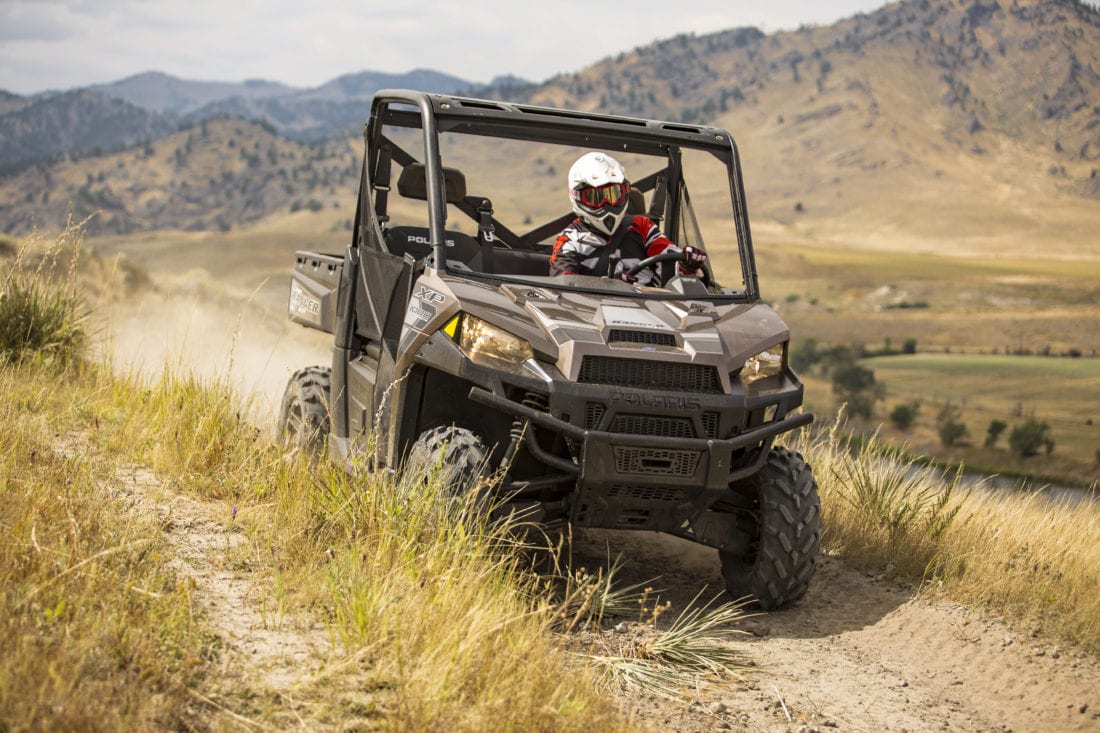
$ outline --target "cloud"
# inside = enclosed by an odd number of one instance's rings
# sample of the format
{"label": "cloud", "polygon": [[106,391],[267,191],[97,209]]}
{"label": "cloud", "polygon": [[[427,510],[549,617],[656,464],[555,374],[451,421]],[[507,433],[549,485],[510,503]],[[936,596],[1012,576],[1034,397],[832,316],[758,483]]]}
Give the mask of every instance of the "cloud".
{"label": "cloud", "polygon": [[144,71],[157,70],[185,78],[233,80],[264,78],[299,86],[315,86],[339,75],[365,70],[398,72],[427,67],[473,81],[486,81],[503,74],[515,74],[538,82],[654,41],[688,31],[700,34],[753,24],[767,31],[832,20],[882,5],[885,0],[776,0],[767,4],[748,0],[696,0],[689,14],[667,0],[635,0],[631,3],[593,3],[589,0],[560,0],[556,2],[420,0],[408,3],[361,0],[89,0],[0,0],[0,86],[22,93],[111,81]]}
{"label": "cloud", "polygon": [[0,3],[0,41],[61,41],[82,36],[84,31],[79,21],[63,3],[49,1],[39,2],[29,2],[25,0],[10,0]]}

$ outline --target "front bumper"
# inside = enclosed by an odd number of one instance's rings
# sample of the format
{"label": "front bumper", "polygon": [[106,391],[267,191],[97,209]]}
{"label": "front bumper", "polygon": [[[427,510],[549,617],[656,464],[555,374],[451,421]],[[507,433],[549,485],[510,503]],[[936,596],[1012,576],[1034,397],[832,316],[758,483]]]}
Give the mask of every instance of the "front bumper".
{"label": "front bumper", "polygon": [[528,430],[525,446],[538,460],[575,479],[576,495],[570,499],[570,519],[581,526],[644,529],[678,533],[686,518],[695,517],[706,511],[731,484],[756,472],[765,459],[774,436],[811,424],[813,415],[806,413],[785,416],[724,439],[688,438],[630,434],[592,430],[475,386],[470,389],[469,399],[566,438],[574,447],[572,460],[547,452],[535,438],[534,431]]}

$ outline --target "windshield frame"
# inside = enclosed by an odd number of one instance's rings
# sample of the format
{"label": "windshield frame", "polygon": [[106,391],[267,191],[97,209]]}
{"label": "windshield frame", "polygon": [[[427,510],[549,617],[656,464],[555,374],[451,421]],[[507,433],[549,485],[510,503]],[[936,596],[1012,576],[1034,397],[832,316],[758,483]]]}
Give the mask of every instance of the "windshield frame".
{"label": "windshield frame", "polygon": [[[371,117],[364,131],[366,151],[360,207],[372,205],[367,194],[373,189],[384,125],[422,130],[429,232],[435,266],[454,276],[582,292],[631,297],[629,292],[584,287],[541,276],[477,272],[448,262],[445,241],[447,202],[439,140],[440,133],[449,132],[512,140],[605,149],[666,158],[674,173],[676,190],[669,190],[668,197],[679,196],[684,182],[678,169],[680,149],[709,152],[724,165],[727,175],[734,229],[744,288],[727,288],[691,299],[753,301],[760,297],[743,187],[741,166],[736,143],[727,131],[717,128],[557,109],[404,90],[382,90],[373,97]],[[675,291],[657,292],[650,288],[636,289],[635,298],[684,299],[684,295]],[[667,222],[670,230],[679,224],[674,220]],[[679,216],[679,203],[671,208]],[[533,227],[532,232],[553,222]]]}

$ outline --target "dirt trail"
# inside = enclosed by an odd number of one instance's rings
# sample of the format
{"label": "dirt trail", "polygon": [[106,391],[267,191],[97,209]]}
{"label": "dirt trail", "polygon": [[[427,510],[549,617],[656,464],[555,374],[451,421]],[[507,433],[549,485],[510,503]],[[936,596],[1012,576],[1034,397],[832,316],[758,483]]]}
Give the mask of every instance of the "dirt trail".
{"label": "dirt trail", "polygon": [[[808,595],[795,608],[750,618],[740,625],[752,635],[738,645],[757,669],[741,684],[702,694],[679,706],[646,695],[632,695],[632,703],[660,728],[682,731],[742,730],[761,731],[811,730],[894,731],[954,730],[966,731],[1100,731],[1100,666],[1096,659],[1008,629],[1003,622],[958,605],[919,598],[911,587],[850,569],[836,558],[825,556]],[[609,548],[626,559],[620,575],[624,582],[642,582],[660,574],[654,585],[673,603],[673,614],[705,585],[714,587],[721,581],[715,552],[684,541],[661,535],[589,531],[574,558],[599,564]]]}
{"label": "dirt trail", "polygon": [[[748,619],[742,627],[751,634],[738,643],[757,670],[742,683],[699,694],[685,702],[672,702],[644,694],[629,694],[625,703],[658,729],[683,731],[742,730],[765,731],[821,730],[1100,731],[1100,667],[1096,659],[1008,629],[1003,623],[962,607],[915,596],[914,589],[851,570],[835,558],[825,557],[810,592],[796,608]],[[286,325],[285,313],[268,302],[249,301],[247,292],[229,290],[200,271],[173,279],[159,279],[158,290],[112,313],[113,351],[121,364],[141,353],[143,367],[158,372],[165,361],[193,366],[199,374],[231,377],[244,394],[259,395],[259,416],[271,420],[287,376],[298,367],[325,362],[328,347],[325,335]],[[171,539],[180,552],[180,571],[196,580],[196,600],[206,607],[209,620],[227,641],[226,674],[284,695],[332,646],[323,630],[270,623],[270,612],[259,604],[271,595],[249,569],[246,552],[234,548],[243,538],[212,513],[226,509],[182,497],[169,498]],[[620,576],[627,583],[652,579],[677,613],[704,587],[720,588],[720,572],[715,552],[674,538],[644,533],[589,532],[577,546],[574,559],[591,567],[618,553],[627,559]],[[218,559],[217,543],[229,543],[221,558],[237,558],[231,564]],[[150,478],[136,477],[133,487]]]}
{"label": "dirt trail", "polygon": [[[294,718],[285,721],[292,727],[318,729],[300,716],[309,715],[297,693],[311,685],[317,675],[335,658],[336,648],[324,626],[316,620],[304,619],[278,607],[270,573],[258,571],[264,565],[252,562],[253,550],[244,528],[236,523],[235,508],[220,502],[204,501],[170,491],[151,471],[141,466],[120,469],[110,488],[115,499],[124,499],[129,511],[155,514],[161,522],[172,556],[171,564],[182,582],[190,583],[193,605],[203,624],[218,636],[218,677],[207,694],[192,691],[195,697],[214,718],[227,718],[234,724],[229,728],[261,729],[269,727],[230,710],[253,693],[280,700],[278,708]],[[207,721],[212,728],[226,727],[224,722]]]}

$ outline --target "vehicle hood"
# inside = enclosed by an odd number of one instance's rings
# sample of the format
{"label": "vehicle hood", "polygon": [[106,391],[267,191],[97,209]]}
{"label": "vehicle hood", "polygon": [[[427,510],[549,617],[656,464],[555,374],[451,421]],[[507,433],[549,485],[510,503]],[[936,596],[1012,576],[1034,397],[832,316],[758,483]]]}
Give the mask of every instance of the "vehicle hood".
{"label": "vehicle hood", "polygon": [[590,356],[712,365],[718,368],[728,392],[730,375],[740,369],[748,358],[789,338],[788,327],[772,308],[761,301],[750,303],[723,303],[687,298],[675,300],[582,293],[528,285],[502,284],[448,278],[447,285],[462,310],[529,341],[541,361],[554,364],[565,378],[576,381],[584,358]]}

